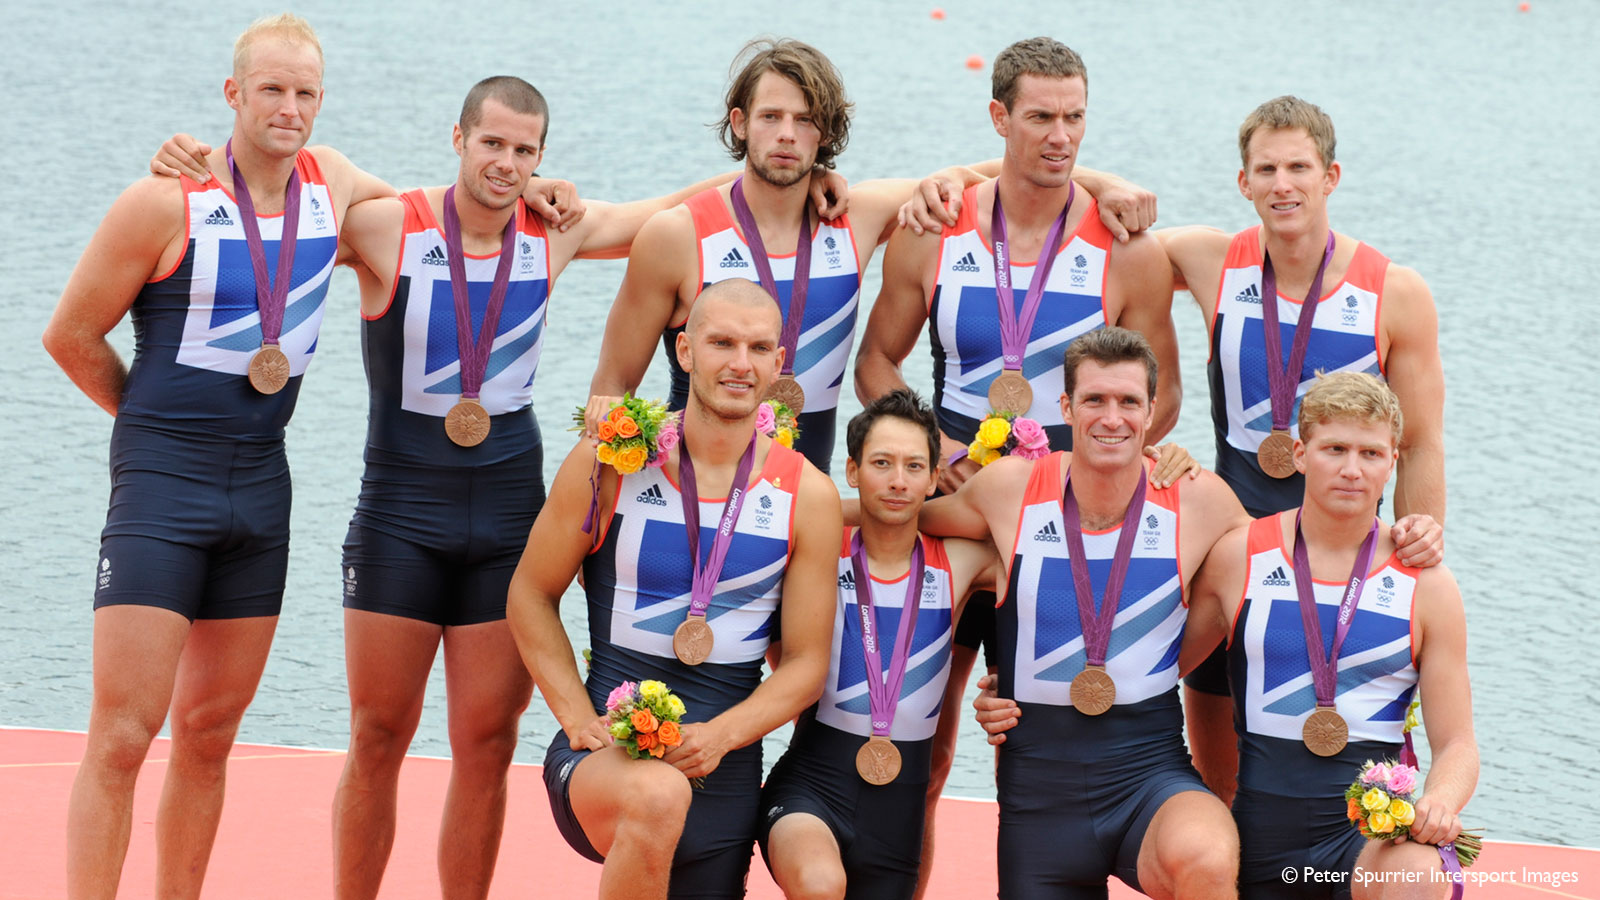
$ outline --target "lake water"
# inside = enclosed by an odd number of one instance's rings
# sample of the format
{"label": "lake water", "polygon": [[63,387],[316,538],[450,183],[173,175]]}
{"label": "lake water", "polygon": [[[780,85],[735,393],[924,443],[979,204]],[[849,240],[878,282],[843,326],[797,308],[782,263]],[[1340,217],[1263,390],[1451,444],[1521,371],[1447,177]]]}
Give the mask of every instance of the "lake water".
{"label": "lake water", "polygon": [[[488,74],[516,73],[542,87],[553,111],[544,172],[575,180],[587,197],[618,200],[654,195],[733,167],[706,125],[717,120],[729,62],[748,37],[782,33],[814,42],[838,64],[858,108],[842,171],[852,180],[917,174],[998,155],[1002,145],[987,123],[988,73],[963,66],[1022,37],[1049,33],[1079,50],[1089,66],[1092,109],[1082,162],[1121,173],[1160,192],[1162,224],[1209,223],[1234,231],[1254,221],[1235,188],[1237,123],[1261,100],[1292,92],[1322,104],[1338,125],[1344,178],[1332,202],[1334,224],[1424,275],[1438,303],[1447,384],[1448,555],[1466,599],[1482,778],[1465,818],[1497,838],[1600,845],[1596,589],[1586,570],[1600,550],[1600,509],[1585,450],[1598,445],[1594,287],[1600,280],[1600,194],[1594,173],[1600,102],[1600,6],[1536,0],[1525,14],[1510,0],[1442,4],[1348,3],[953,3],[939,22],[925,3],[737,3],[505,4],[358,1],[301,5],[325,43],[327,98],[314,135],[400,188],[455,179],[449,130],[469,85]],[[0,183],[0,285],[0,446],[7,461],[0,486],[0,724],[83,729],[89,711],[92,572],[106,506],[109,419],[58,372],[37,341],[63,284],[105,209],[167,135],[181,129],[220,143],[232,122],[220,95],[234,37],[263,6],[68,2],[12,7],[0,44],[0,73],[12,106],[0,144],[12,173]],[[271,660],[240,737],[253,741],[342,748],[348,735],[337,560],[358,485],[365,424],[355,278],[339,271],[318,353],[287,438],[296,491],[288,595]],[[622,262],[577,262],[555,291],[537,393],[551,476],[567,445],[563,419],[586,391],[607,307],[623,274]],[[1175,301],[1188,398],[1174,438],[1210,460],[1203,321],[1185,294]],[[967,712],[952,794],[993,796],[990,756]],[[438,670],[413,751],[448,754]],[[537,697],[524,721],[520,760],[537,761],[556,726]],[[912,386],[930,386],[925,349],[906,365]],[[665,371],[658,358],[643,392],[665,395]],[[581,595],[564,604],[570,630],[582,634]],[[124,322],[111,341],[131,355],[132,331]],[[876,260],[863,287],[864,305],[877,295]],[[781,751],[783,733],[768,739],[768,763]]]}

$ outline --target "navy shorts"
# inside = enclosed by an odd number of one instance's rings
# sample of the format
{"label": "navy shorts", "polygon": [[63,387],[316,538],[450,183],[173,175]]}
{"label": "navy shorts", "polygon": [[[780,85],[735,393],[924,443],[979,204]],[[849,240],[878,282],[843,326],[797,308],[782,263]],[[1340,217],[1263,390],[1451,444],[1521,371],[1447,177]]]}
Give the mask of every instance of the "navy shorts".
{"label": "navy shorts", "polygon": [[812,720],[797,730],[788,752],[776,763],[762,791],[762,818],[757,840],[770,869],[769,835],[772,828],[783,816],[798,813],[814,814],[828,826],[838,843],[846,875],[846,899],[874,900],[878,898],[911,898],[915,892],[920,862],[932,741],[895,742],[901,752],[902,770],[892,783],[876,787],[863,780],[855,768],[855,756],[865,739]]}
{"label": "navy shorts", "polygon": [[[1001,748],[998,770],[999,825],[998,846],[999,896],[1003,898],[1106,898],[1108,877],[1114,875],[1138,891],[1137,858],[1151,821],[1163,803],[1184,791],[1207,791],[1191,764],[1178,727],[1169,734],[1122,752],[1108,752],[1091,762],[1050,759],[1017,753],[1010,741]],[[1046,725],[1052,716],[1082,716],[1073,709],[1023,703],[1023,718],[1034,730]]]}
{"label": "navy shorts", "polygon": [[291,493],[288,465],[282,440],[242,441],[173,432],[119,418],[113,428],[110,453],[111,497],[96,570],[95,608],[126,603],[172,609],[190,620],[274,616],[280,613],[287,571]]}
{"label": "navy shorts", "polygon": [[412,618],[442,626],[463,626],[504,619],[508,586],[545,497],[542,449],[537,446],[509,460],[484,467],[428,467],[368,461],[355,514],[348,530],[342,562],[345,607]]}
{"label": "navy shorts", "polygon": [[[1284,797],[1240,788],[1236,794],[1232,810],[1240,831],[1241,849],[1239,885],[1241,898],[1252,900],[1288,900],[1347,900],[1351,895],[1350,875],[1367,840],[1347,819],[1343,797],[1313,798]],[[1343,880],[1285,883],[1281,873],[1287,867],[1303,873],[1305,866],[1320,872],[1346,872]]]}
{"label": "navy shorts", "polygon": [[[725,755],[717,769],[704,779],[704,786],[696,789],[673,860],[668,896],[677,900],[742,900],[744,893],[759,812],[761,764],[760,742]],[[559,832],[580,855],[600,863],[604,858],[589,841],[571,808],[570,775],[592,751],[573,751],[566,733],[558,731],[546,753],[543,773],[552,811]]]}

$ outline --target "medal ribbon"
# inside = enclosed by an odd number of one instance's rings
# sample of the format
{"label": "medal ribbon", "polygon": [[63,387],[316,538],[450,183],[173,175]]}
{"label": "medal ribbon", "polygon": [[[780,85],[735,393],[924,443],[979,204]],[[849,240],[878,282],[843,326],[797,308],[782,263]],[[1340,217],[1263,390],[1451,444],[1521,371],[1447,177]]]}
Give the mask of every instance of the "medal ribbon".
{"label": "medal ribbon", "polygon": [[1065,225],[1075,194],[1075,186],[1070,181],[1068,200],[1047,234],[1020,312],[1016,310],[1011,288],[1008,240],[1004,214],[997,181],[991,217],[991,239],[1001,334],[1003,369],[1021,372],[1022,362],[1049,275],[1064,238]]}
{"label": "medal ribbon", "polygon": [[[785,352],[782,375],[793,375],[797,347],[807,298],[812,248],[809,205],[802,207],[801,224],[796,246],[795,263],[788,314],[784,318],[780,341]],[[778,290],[769,259],[756,222],[744,195],[741,176],[734,181],[730,190],[731,205],[752,255],[752,261],[762,286],[776,302],[780,302]]]}
{"label": "medal ribbon", "polygon": [[1337,684],[1337,663],[1342,645],[1348,633],[1363,585],[1368,575],[1377,542],[1378,524],[1375,520],[1358,553],[1338,609],[1336,628],[1330,653],[1324,654],[1322,633],[1313,591],[1312,573],[1304,539],[1300,527],[1300,513],[1296,515],[1293,569],[1308,654],[1312,669],[1314,690],[1318,706],[1334,706]]}
{"label": "medal ribbon", "polygon": [[471,333],[471,317],[468,285],[458,212],[453,202],[455,185],[446,189],[443,201],[444,232],[448,251],[448,261],[455,312],[460,369],[461,397],[478,398],[509,285],[509,276],[516,243],[516,215],[514,211],[503,230],[502,245],[485,313],[476,340]]}
{"label": "medal ribbon", "polygon": [[1088,665],[1105,666],[1113,623],[1130,562],[1133,545],[1144,504],[1147,480],[1141,463],[1138,483],[1125,513],[1103,598],[1097,611],[1082,533],[1079,508],[1071,486],[1071,472],[1068,468],[1063,497],[1064,527]]}
{"label": "medal ribbon", "polygon": [[680,442],[679,476],[681,497],[690,552],[694,564],[689,615],[705,617],[732,541],[735,524],[746,495],[756,447],[756,435],[752,433],[750,441],[737,466],[720,521],[707,558],[702,565],[700,554],[700,515],[696,476],[686,441]]}
{"label": "medal ribbon", "polygon": [[1324,275],[1334,253],[1335,238],[1330,230],[1325,252],[1311,284],[1309,291],[1300,308],[1287,365],[1283,364],[1281,334],[1275,273],[1268,253],[1263,248],[1262,287],[1263,326],[1267,363],[1272,429],[1287,432],[1316,310],[1320,299]]}
{"label": "medal ribbon", "polygon": [[871,727],[873,735],[886,737],[890,735],[909,659],[925,566],[923,546],[920,537],[916,540],[912,553],[905,600],[886,678],[877,643],[877,618],[872,597],[872,585],[861,533],[858,528],[851,542],[851,556],[856,588],[857,609],[860,618],[862,647],[865,656]]}
{"label": "medal ribbon", "polygon": [[301,196],[301,182],[297,167],[292,169],[286,188],[277,266],[274,279],[268,276],[264,247],[251,196],[245,180],[234,161],[230,139],[225,146],[225,154],[232,177],[236,203],[241,215],[241,221],[253,270],[263,345],[276,346],[279,342],[289,289],[292,281],[294,252],[296,243]]}

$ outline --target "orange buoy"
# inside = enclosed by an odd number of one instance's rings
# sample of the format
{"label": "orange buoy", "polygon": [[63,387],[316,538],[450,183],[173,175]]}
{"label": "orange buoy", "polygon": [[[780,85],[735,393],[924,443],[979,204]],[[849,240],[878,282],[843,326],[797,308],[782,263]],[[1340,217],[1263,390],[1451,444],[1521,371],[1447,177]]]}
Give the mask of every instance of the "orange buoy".
{"label": "orange buoy", "polygon": [[1531,8],[1531,4],[1525,0],[1523,2],[1519,3],[1518,10],[1524,13],[1529,12]]}
{"label": "orange buoy", "polygon": [[971,70],[978,70],[984,68],[984,61],[982,57],[976,54],[968,56],[965,62],[965,66]]}
{"label": "orange buoy", "polygon": [[946,12],[941,8],[935,8],[930,12],[931,19],[943,21],[946,17]]}

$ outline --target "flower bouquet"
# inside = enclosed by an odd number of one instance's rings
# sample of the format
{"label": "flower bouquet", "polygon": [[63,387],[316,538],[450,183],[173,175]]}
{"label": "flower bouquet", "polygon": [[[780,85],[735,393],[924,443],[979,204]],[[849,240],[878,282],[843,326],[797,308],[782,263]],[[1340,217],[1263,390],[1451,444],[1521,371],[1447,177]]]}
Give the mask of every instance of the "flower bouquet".
{"label": "flower bouquet", "polygon": [[647,680],[638,683],[626,681],[610,692],[606,704],[610,735],[635,759],[661,758],[668,749],[679,746],[683,741],[679,723],[686,710],[683,702],[660,681]]}
{"label": "flower bouquet", "polygon": [[762,402],[757,412],[756,430],[774,439],[778,443],[790,449],[800,435],[797,417],[789,406],[776,399],[769,399]]}
{"label": "flower bouquet", "polygon": [[982,466],[986,466],[1006,455],[1012,455],[1031,460],[1040,458],[1050,453],[1048,437],[1043,427],[1036,420],[1007,413],[991,411],[979,425],[976,438],[969,446],[966,456]]}
{"label": "flower bouquet", "polygon": [[[614,406],[597,427],[596,462],[613,466],[619,474],[633,474],[648,466],[658,467],[664,463],[666,455],[677,443],[680,435],[677,415],[668,411],[664,403],[636,398],[630,393]],[[574,414],[574,431],[585,428],[585,411],[580,406]]]}
{"label": "flower bouquet", "polygon": [[[1359,775],[1346,790],[1347,817],[1365,838],[1377,840],[1392,840],[1408,834],[1415,816],[1414,800],[1419,770],[1413,766],[1391,761],[1376,763],[1368,760]],[[1453,842],[1461,866],[1469,866],[1475,861],[1482,847],[1481,835],[1463,830]]]}

